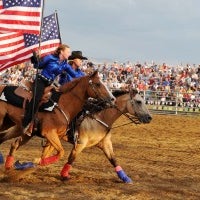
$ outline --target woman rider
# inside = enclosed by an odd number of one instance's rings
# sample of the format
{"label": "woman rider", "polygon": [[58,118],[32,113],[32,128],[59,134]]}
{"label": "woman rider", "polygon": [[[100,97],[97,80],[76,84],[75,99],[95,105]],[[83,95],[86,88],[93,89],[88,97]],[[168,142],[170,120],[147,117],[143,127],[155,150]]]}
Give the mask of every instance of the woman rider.
{"label": "woman rider", "polygon": [[[81,51],[72,51],[71,57],[70,55],[68,58],[68,62],[72,68],[77,73],[77,77],[81,77],[86,75],[85,74],[80,68],[83,60],[87,60],[87,58],[83,56]],[[76,121],[79,115],[79,113],[72,121],[70,124],[70,128],[68,133],[67,133],[70,140],[75,143],[77,138],[76,134],[75,136],[76,125]],[[59,78],[59,84],[63,85],[64,84],[73,80],[74,76],[73,78],[69,73],[65,72],[66,73],[62,73]]]}
{"label": "woman rider", "polygon": [[75,78],[75,77],[79,77],[79,74],[74,70],[72,68],[67,62],[67,60],[71,53],[70,47],[68,45],[62,44],[55,50],[54,54],[50,54],[44,57],[39,63],[35,63],[34,65],[35,69],[37,67],[42,70],[41,71],[36,77],[34,81],[33,88],[33,97],[35,97],[35,99],[31,98],[33,99],[28,103],[22,124],[24,130],[22,131],[26,134],[30,136],[32,132],[33,122],[34,116],[38,108],[39,103],[44,92],[45,87],[46,87],[52,84],[56,77],[61,74],[64,71],[72,77]]}
{"label": "woman rider", "polygon": [[[81,51],[72,51],[71,57],[70,55],[68,58],[68,63],[76,73],[77,75],[77,77],[75,78],[85,76],[85,73],[83,71],[82,72],[80,68],[82,64],[83,59],[84,60],[87,60],[87,58],[83,56]],[[59,84],[63,85],[65,83],[72,81],[74,77],[72,77],[69,73],[65,72],[67,73],[62,73],[59,78]]]}

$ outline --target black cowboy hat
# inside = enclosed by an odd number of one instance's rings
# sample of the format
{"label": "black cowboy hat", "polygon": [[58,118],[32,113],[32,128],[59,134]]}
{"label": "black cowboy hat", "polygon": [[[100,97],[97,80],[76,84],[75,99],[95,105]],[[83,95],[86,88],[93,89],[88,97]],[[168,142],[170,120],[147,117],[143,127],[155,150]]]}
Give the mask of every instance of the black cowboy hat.
{"label": "black cowboy hat", "polygon": [[68,58],[68,60],[73,60],[77,58],[83,60],[87,60],[87,57],[85,57],[82,55],[82,51],[72,51],[72,53]]}
{"label": "black cowboy hat", "polygon": [[89,67],[94,67],[94,63],[90,62],[88,62],[87,65]]}

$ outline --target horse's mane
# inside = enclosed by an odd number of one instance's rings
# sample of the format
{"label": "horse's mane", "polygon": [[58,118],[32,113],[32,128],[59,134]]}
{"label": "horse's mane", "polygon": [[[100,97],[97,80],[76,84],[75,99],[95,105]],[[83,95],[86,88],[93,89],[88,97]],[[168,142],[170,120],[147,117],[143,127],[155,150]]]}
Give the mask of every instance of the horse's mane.
{"label": "horse's mane", "polygon": [[89,111],[90,114],[94,114],[100,111],[109,107],[110,107],[109,103],[108,105],[107,102],[99,99],[88,99],[85,103],[83,109],[83,110],[88,111]]}
{"label": "horse's mane", "polygon": [[[90,114],[94,114],[101,111],[102,110],[113,107],[105,101],[104,101],[97,99],[90,99],[87,101],[86,102],[83,109],[89,111]],[[111,93],[116,97],[122,96],[123,95],[129,93],[129,91],[125,90],[116,90]]]}
{"label": "horse's mane", "polygon": [[115,90],[111,92],[113,93],[112,94],[116,97],[118,97],[125,94],[129,93],[129,91],[125,90]]}
{"label": "horse's mane", "polygon": [[76,78],[71,81],[66,83],[59,87],[61,88],[60,89],[59,88],[60,92],[65,93],[71,91],[79,82],[81,78],[84,78],[83,77],[77,78]]}

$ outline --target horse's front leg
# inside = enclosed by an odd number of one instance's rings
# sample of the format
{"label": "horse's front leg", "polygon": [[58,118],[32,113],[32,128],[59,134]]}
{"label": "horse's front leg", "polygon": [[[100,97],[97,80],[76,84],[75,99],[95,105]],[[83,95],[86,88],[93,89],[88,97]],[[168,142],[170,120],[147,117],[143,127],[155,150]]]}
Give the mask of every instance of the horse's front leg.
{"label": "horse's front leg", "polygon": [[[16,126],[13,126],[5,130],[0,132],[0,144],[10,139],[17,137],[21,135],[21,129],[18,125],[14,125]],[[4,161],[3,156],[3,155],[0,151],[0,164],[3,164]],[[1,126],[1,122],[0,124]]]}
{"label": "horse's front leg", "polygon": [[[49,159],[49,158],[52,154],[55,149],[54,146],[53,147],[51,143],[48,142],[50,141],[45,141],[47,142],[43,145],[42,143],[43,150],[42,155],[43,158],[47,158]],[[39,158],[35,158],[33,162],[36,164],[41,165],[41,157]],[[55,163],[57,160],[57,156],[55,157],[56,156],[52,156],[55,158]],[[46,163],[44,164],[42,165],[44,165],[48,164]],[[54,160],[52,159],[50,159],[50,160]]]}
{"label": "horse's front leg", "polygon": [[118,165],[116,160],[114,156],[113,148],[111,140],[111,135],[108,134],[97,146],[102,150],[112,165],[114,166],[115,170],[115,171],[120,179],[125,183],[132,183],[132,182],[131,178],[127,176],[127,175],[124,171],[120,165]]}
{"label": "horse's front leg", "polygon": [[61,173],[61,180],[66,181],[64,180],[68,180],[70,179],[70,175],[69,173],[72,168],[72,165],[76,158],[79,153],[82,152],[83,148],[84,149],[86,145],[86,143],[82,142],[83,143],[74,145],[72,150],[68,158],[68,162],[66,163],[62,169],[60,175]]}
{"label": "horse's front leg", "polygon": [[[61,158],[64,156],[64,149],[61,143],[57,133],[55,130],[50,130],[52,131],[48,131],[47,134],[43,135],[46,137],[47,141],[46,145],[43,148],[43,150],[41,158],[39,162],[40,165],[45,166],[43,165],[48,165],[56,162]],[[52,156],[49,156],[54,149],[57,151],[57,154]]]}
{"label": "horse's front leg", "polygon": [[13,167],[14,161],[14,156],[15,152],[19,149],[19,147],[27,143],[32,137],[31,137],[27,135],[22,135],[22,136],[16,139],[11,145],[9,153],[7,157],[6,156],[5,168],[7,169],[11,169]]}

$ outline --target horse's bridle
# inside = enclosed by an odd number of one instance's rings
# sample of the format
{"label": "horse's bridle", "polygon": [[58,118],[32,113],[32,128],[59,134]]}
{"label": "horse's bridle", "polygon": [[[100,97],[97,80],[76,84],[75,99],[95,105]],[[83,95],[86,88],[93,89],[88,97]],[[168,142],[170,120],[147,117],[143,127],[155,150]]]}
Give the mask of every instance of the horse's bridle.
{"label": "horse's bridle", "polygon": [[[121,125],[113,127],[112,129],[115,128],[130,124],[130,123],[139,124],[141,123],[139,122],[137,116],[133,116],[131,117],[126,113],[122,112],[116,105],[113,105],[114,108],[118,110],[121,114],[128,118],[131,122]],[[133,94],[132,96],[129,90],[130,102],[132,106],[136,105],[134,103],[135,100],[133,98]]]}
{"label": "horse's bridle", "polygon": [[[118,110],[121,114],[127,117],[131,122],[120,125],[113,127],[109,127],[106,123],[101,120],[98,119],[93,116],[90,115],[90,117],[100,123],[101,125],[106,127],[108,131],[106,132],[109,132],[109,130],[123,126],[133,123],[137,125],[137,124],[141,124],[140,123],[138,120],[137,116],[135,117],[131,117],[126,113],[122,112],[116,105],[111,102],[110,103],[110,108],[114,108]],[[130,92],[129,91],[130,100],[129,100],[132,106],[134,106],[134,102],[135,100],[133,98],[133,94],[132,96]]]}
{"label": "horse's bridle", "polygon": [[107,100],[106,100],[100,97],[97,96],[99,96],[97,92],[99,87],[100,87],[100,83],[93,83],[93,82],[90,78],[89,82],[89,86],[90,85],[93,91],[96,96],[96,98],[98,98],[104,101],[109,101]]}
{"label": "horse's bridle", "polygon": [[[97,99],[98,98],[103,101],[111,104],[111,100],[106,100],[100,97],[99,96],[97,90],[98,92],[98,87],[100,87],[100,83],[93,83],[93,82],[90,78],[89,80],[89,85],[92,89],[94,93],[96,96],[95,98]],[[83,102],[83,101],[79,96],[72,92],[71,93],[75,96],[79,99],[79,100]]]}
{"label": "horse's bridle", "polygon": [[[89,84],[91,87],[96,96],[97,99],[99,95],[98,94],[96,90],[95,91],[95,87],[98,91],[98,87],[100,86],[100,83],[93,83],[93,82],[90,78],[89,80]],[[69,118],[64,111],[60,108],[58,104],[52,101],[54,100],[50,99],[56,106],[58,110],[62,113],[68,124],[69,124],[70,120]],[[80,97],[71,91],[71,93],[81,101],[83,101]],[[111,103],[111,101],[106,100],[102,98],[98,98],[106,102]],[[71,89],[73,89],[78,83],[74,85]]]}

